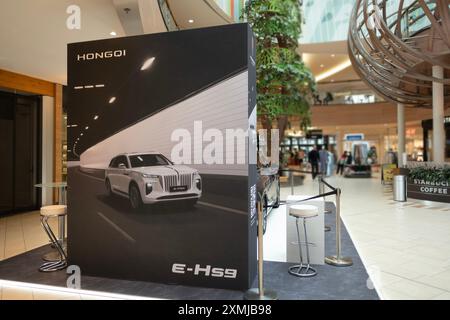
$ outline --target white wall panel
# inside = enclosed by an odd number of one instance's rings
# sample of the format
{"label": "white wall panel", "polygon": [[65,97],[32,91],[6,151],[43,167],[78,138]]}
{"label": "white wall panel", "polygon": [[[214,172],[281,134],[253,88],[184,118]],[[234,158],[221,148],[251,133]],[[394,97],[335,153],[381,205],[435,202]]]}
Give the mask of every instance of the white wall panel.
{"label": "white wall panel", "polygon": [[[171,142],[172,132],[176,129],[187,129],[191,134],[191,163],[194,163],[194,153],[205,147],[208,143],[194,147],[194,121],[202,121],[204,134],[207,129],[214,128],[220,130],[224,138],[228,129],[241,129],[247,132],[248,128],[248,72],[243,72],[177,104],[131,126],[90,148],[81,155],[81,167],[103,169],[107,167],[111,159],[118,154],[132,152],[158,151],[170,159],[173,147],[179,142]],[[243,144],[235,143],[235,148],[245,156],[245,164],[214,164],[210,165],[204,164],[193,165],[187,164],[191,167],[198,169],[200,173],[209,174],[234,175],[247,175],[248,157],[246,151],[247,138]],[[222,146],[226,146],[225,140]]]}

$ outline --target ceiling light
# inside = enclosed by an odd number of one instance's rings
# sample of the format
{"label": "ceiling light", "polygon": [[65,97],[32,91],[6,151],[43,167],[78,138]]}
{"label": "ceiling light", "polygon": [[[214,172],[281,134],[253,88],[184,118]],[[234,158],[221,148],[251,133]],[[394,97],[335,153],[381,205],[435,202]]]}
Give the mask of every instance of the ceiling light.
{"label": "ceiling light", "polygon": [[188,21],[191,25],[192,23],[193,25],[194,21],[193,19],[189,19]]}
{"label": "ceiling light", "polygon": [[85,130],[88,130],[89,128],[89,126],[87,126],[86,125]]}
{"label": "ceiling light", "polygon": [[117,33],[115,31],[111,31],[110,34],[112,36],[117,36]]}
{"label": "ceiling light", "polygon": [[335,58],[336,55],[335,54],[331,54],[331,57],[334,58]]}
{"label": "ceiling light", "polygon": [[330,77],[342,71],[351,66],[351,61],[348,59],[342,63],[319,75],[316,77],[316,81],[318,82]]}
{"label": "ceiling light", "polygon": [[95,115],[94,118],[94,120],[98,120],[99,116],[97,115]]}
{"label": "ceiling light", "polygon": [[64,119],[67,120],[67,116],[64,116]]}
{"label": "ceiling light", "polygon": [[109,104],[111,104],[115,102],[116,101],[116,97],[111,97],[109,101]]}
{"label": "ceiling light", "polygon": [[143,63],[143,64],[140,70],[143,71],[148,69],[152,65],[155,60],[155,57],[153,57],[148,59]]}
{"label": "ceiling light", "polygon": [[85,134],[81,133],[80,136],[83,136]]}

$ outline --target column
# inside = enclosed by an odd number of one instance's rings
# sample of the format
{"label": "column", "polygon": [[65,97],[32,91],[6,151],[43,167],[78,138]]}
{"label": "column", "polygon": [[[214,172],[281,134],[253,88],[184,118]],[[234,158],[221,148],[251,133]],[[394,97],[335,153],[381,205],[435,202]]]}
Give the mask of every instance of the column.
{"label": "column", "polygon": [[405,162],[404,164],[405,144],[406,131],[405,128],[405,108],[404,104],[397,104],[397,125],[398,147],[398,163],[399,167],[403,167],[407,164]]}
{"label": "column", "polygon": [[[433,162],[444,162],[445,158],[445,153],[446,137],[444,123],[444,84],[434,81],[433,84],[433,151]],[[433,66],[433,77],[440,79],[443,79],[444,73],[444,69],[440,66]]]}

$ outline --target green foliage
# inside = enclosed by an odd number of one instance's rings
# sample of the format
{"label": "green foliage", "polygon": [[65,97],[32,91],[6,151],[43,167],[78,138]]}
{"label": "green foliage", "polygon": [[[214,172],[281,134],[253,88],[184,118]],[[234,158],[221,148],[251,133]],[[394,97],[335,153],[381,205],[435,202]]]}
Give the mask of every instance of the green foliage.
{"label": "green foliage", "polygon": [[244,17],[252,27],[257,40],[257,68],[258,114],[267,116],[271,120],[284,115],[298,115],[302,117],[304,127],[309,124],[310,114],[309,110],[312,95],[315,91],[315,82],[310,70],[306,67],[297,51],[298,41],[301,34],[302,17],[300,4],[298,0],[248,0],[244,10]]}
{"label": "green foliage", "polygon": [[409,174],[409,178],[412,179],[424,180],[428,182],[435,183],[439,183],[446,182],[450,183],[450,166],[446,166],[444,167],[421,167],[411,168]]}

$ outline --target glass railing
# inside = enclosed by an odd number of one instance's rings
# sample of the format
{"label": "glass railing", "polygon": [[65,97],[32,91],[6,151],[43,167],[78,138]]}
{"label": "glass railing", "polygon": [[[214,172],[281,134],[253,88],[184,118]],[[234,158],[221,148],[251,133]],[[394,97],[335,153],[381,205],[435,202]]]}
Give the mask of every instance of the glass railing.
{"label": "glass railing", "polygon": [[[403,22],[402,25],[407,27],[402,30],[403,36],[409,37],[431,26],[431,23],[429,19],[426,15],[424,11],[421,7],[413,7],[405,13],[405,14],[402,18]],[[431,3],[427,5],[433,15],[436,7],[436,3]]]}
{"label": "glass railing", "polygon": [[245,0],[214,0],[217,5],[231,18],[236,22],[239,22],[241,17],[245,2]]}
{"label": "glass railing", "polygon": [[341,105],[364,104],[371,104],[375,103],[386,102],[381,97],[377,96],[374,92],[370,91],[343,91],[341,92],[319,92],[314,98],[314,105],[318,106],[323,105]]}
{"label": "glass railing", "polygon": [[303,32],[299,42],[305,44],[312,43],[320,43],[347,40],[348,30],[351,12],[355,2],[355,0],[302,0],[302,7],[304,19]]}
{"label": "glass railing", "polygon": [[[403,38],[408,38],[416,34],[425,29],[429,28],[431,24],[429,19],[420,4],[418,0],[409,0],[404,3],[403,11],[401,13],[401,18],[400,22],[401,30],[401,34]],[[397,27],[398,15],[398,8],[395,2],[389,2],[386,10],[387,14],[387,23],[390,28],[393,33]],[[430,1],[427,3],[427,7],[433,15],[436,8],[436,3]]]}
{"label": "glass railing", "polygon": [[158,0],[158,2],[163,19],[165,24],[168,31],[175,31],[179,30],[171,11],[167,3],[167,0]]}

